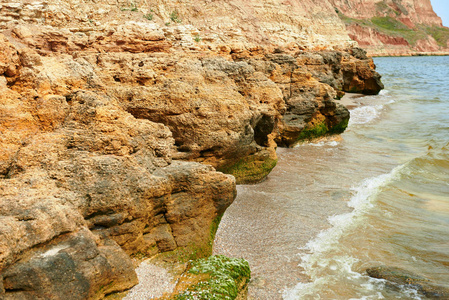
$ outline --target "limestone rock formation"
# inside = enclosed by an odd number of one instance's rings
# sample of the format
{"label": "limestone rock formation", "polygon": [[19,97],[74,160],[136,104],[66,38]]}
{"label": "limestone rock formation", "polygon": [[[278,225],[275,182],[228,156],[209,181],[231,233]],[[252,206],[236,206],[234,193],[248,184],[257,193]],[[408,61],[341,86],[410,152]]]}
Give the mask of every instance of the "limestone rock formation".
{"label": "limestone rock formation", "polygon": [[449,28],[443,26],[441,19],[433,10],[430,0],[373,0],[357,1],[329,0],[335,8],[343,22],[346,24],[346,28],[351,39],[358,42],[359,46],[363,47],[368,51],[370,55],[410,55],[428,53],[449,53]]}
{"label": "limestone rock formation", "polygon": [[[0,297],[7,299],[99,299],[110,293],[127,289],[137,283],[130,256],[134,254],[150,255],[173,250],[195,257],[208,256],[217,224],[236,194],[235,183],[258,182],[266,177],[276,163],[276,146],[294,146],[303,140],[344,131],[349,118],[349,112],[335,100],[345,91],[378,93],[382,86],[371,59],[350,42],[332,7],[326,2],[321,6],[312,6],[312,1],[269,1],[260,6],[256,0],[244,3],[199,1],[177,5],[167,1],[157,1],[150,7],[143,1],[22,1],[3,1],[0,5],[0,219]],[[222,14],[232,8],[237,9],[235,14]]]}
{"label": "limestone rock formation", "polygon": [[[158,27],[176,44],[180,44],[186,47],[196,48],[194,37],[196,35],[212,47],[223,45],[233,45],[241,48],[245,45],[270,45],[274,47],[287,46],[297,48],[334,48],[343,49],[353,44],[348,37],[334,9],[328,1],[296,0],[283,1],[279,0],[262,1],[253,0],[245,1],[225,0],[218,3],[206,0],[192,0],[177,2],[162,0],[147,1],[143,0],[100,0],[96,1],[76,0],[69,1],[55,0],[41,0],[32,2],[25,0],[4,0],[0,6],[0,28],[8,28],[8,24],[26,22],[42,26],[65,27],[66,31],[77,32],[76,37],[68,43],[64,42],[63,32],[58,34],[61,42],[48,46],[64,48],[72,46],[91,48],[97,45],[120,48],[122,43],[132,41],[136,46],[128,49],[137,52],[139,47],[159,40],[159,35],[147,36],[149,30],[140,30],[130,35],[129,28],[145,24],[150,30]],[[125,16],[128,22],[119,22]],[[118,41],[116,45],[109,41]]]}
{"label": "limestone rock formation", "polygon": [[[86,90],[90,78],[98,81],[87,61],[65,57],[42,57],[30,49],[17,49],[3,38],[2,47],[7,55],[3,55],[1,98],[1,136],[2,152],[0,190],[1,199],[0,266],[3,284],[0,295],[7,299],[58,299],[67,294],[73,295],[73,299],[96,299],[112,292],[130,288],[137,280],[129,255],[138,252],[150,254],[182,248],[208,253],[211,246],[211,227],[235,197],[235,182],[232,177],[215,171],[212,167],[189,162],[173,162],[171,158],[174,142],[170,130],[162,124],[135,118],[121,107],[119,102],[101,91],[101,87]],[[64,284],[65,275],[71,284]]]}

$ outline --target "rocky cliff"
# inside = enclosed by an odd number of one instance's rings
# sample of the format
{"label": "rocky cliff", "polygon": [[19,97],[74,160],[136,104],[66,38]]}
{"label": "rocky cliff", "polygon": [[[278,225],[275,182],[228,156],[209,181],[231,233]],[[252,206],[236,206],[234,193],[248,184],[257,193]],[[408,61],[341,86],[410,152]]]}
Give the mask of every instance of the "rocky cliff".
{"label": "rocky cliff", "polygon": [[427,53],[449,53],[449,28],[443,26],[441,19],[433,10],[430,0],[385,0],[381,1],[375,0],[360,1],[342,0],[330,0],[331,4],[335,7],[337,13],[346,26],[349,36],[361,46],[367,50],[370,55],[411,55]]}
{"label": "rocky cliff", "polygon": [[290,147],[304,140],[344,132],[349,118],[348,110],[336,101],[346,91],[376,94],[383,86],[371,60],[362,49],[354,48],[332,6],[327,2],[318,7],[310,1],[197,1],[178,3],[170,1],[40,1],[2,1],[0,10],[0,297],[7,299],[99,299],[108,294],[130,288],[138,282],[129,255],[150,255],[173,250],[188,258],[208,256],[219,219],[235,197],[235,184],[261,181],[276,164],[276,146]]}

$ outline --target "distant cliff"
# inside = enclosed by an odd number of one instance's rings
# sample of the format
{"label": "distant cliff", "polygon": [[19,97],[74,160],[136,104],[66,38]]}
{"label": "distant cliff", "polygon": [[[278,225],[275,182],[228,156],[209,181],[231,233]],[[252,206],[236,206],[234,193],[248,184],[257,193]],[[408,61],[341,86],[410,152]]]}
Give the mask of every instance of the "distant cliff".
{"label": "distant cliff", "polygon": [[430,0],[386,0],[382,1],[374,0],[359,1],[351,0],[329,0],[332,4],[341,19],[345,24],[350,38],[358,42],[359,46],[363,47],[372,55],[409,55],[432,52],[433,53],[442,52],[449,53],[449,28],[443,26],[441,19],[433,10]]}

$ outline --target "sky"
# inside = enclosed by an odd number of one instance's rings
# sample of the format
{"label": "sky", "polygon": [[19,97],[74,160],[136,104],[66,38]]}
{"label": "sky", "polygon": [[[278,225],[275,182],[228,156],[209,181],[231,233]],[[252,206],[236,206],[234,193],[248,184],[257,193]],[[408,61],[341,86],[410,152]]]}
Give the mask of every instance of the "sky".
{"label": "sky", "polygon": [[449,27],[449,0],[431,0],[432,5],[434,10],[438,16],[442,18],[443,24],[444,26]]}

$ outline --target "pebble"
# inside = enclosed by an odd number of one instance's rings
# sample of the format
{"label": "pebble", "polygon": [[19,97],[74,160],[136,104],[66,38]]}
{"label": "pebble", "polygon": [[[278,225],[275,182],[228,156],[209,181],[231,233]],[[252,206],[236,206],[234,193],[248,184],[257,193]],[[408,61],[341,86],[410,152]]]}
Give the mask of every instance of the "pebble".
{"label": "pebble", "polygon": [[169,274],[167,270],[161,267],[157,266],[153,264],[148,261],[143,261],[136,270],[137,276],[138,274],[139,284],[135,286],[131,289],[127,295],[123,300],[143,300],[152,299],[161,297],[164,293],[169,292],[169,293],[173,292],[175,285],[173,282],[173,276]]}

